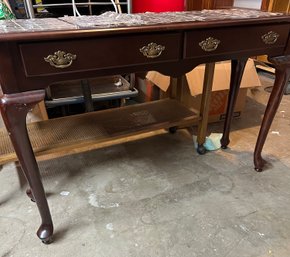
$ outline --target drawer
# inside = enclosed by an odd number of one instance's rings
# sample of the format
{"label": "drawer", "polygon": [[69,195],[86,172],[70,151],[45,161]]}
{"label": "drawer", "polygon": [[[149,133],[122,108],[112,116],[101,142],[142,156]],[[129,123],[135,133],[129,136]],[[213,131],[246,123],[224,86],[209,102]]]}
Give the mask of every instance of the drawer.
{"label": "drawer", "polygon": [[281,47],[285,47],[289,32],[289,25],[276,25],[272,26],[253,26],[229,28],[221,28],[190,31],[186,32],[185,47],[184,58],[191,58],[203,56],[207,56],[245,52],[250,52],[256,50],[263,50],[272,49]]}
{"label": "drawer", "polygon": [[27,77],[31,76],[48,75],[53,74],[75,72],[131,66],[180,60],[181,56],[181,34],[177,33],[168,33],[164,34],[145,34],[129,36],[99,37],[101,38],[67,40],[36,43],[24,43],[19,45],[23,65]]}

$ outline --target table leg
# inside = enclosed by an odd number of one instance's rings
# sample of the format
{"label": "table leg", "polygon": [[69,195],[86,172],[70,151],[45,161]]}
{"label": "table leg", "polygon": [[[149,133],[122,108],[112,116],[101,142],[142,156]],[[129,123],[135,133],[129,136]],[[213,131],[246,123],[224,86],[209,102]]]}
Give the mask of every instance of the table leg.
{"label": "table leg", "polygon": [[45,94],[44,90],[38,90],[34,91],[12,94],[5,94],[0,97],[0,107],[3,119],[11,140],[25,176],[30,186],[31,190],[28,191],[36,202],[42,221],[41,225],[37,232],[38,237],[45,243],[49,243],[51,241],[53,232],[53,225],[48,205],[38,167],[31,145],[26,126],[26,118],[28,111],[34,107],[39,102],[44,99]]}
{"label": "table leg", "polygon": [[84,99],[85,108],[85,112],[90,112],[94,111],[94,107],[93,102],[91,89],[90,84],[88,79],[86,80],[81,80],[81,86],[82,92]]}
{"label": "table leg", "polygon": [[206,151],[204,144],[206,136],[207,130],[208,120],[210,101],[211,94],[213,82],[215,63],[207,63],[205,66],[204,81],[203,85],[203,89],[199,118],[198,126],[197,145],[198,143],[197,152],[200,154],[204,154]]}
{"label": "table leg", "polygon": [[[172,99],[176,99],[180,101],[182,101],[181,92],[184,85],[184,83],[185,75],[178,77],[170,77],[170,90],[166,90],[168,91],[163,93],[162,94],[160,97],[161,99],[170,97]],[[168,129],[168,131],[172,134],[176,133],[177,129],[178,131],[178,126],[173,126]]]}
{"label": "table leg", "polygon": [[265,162],[261,156],[261,153],[268,133],[271,125],[280,103],[285,89],[288,83],[290,76],[290,56],[286,56],[284,57],[279,57],[269,58],[269,59],[276,69],[275,73],[276,77],[274,85],[266,108],[260,129],[254,152],[254,162],[255,170],[259,172],[262,171]]}
{"label": "table leg", "polygon": [[230,128],[230,127],[234,112],[234,109],[237,98],[239,91],[240,85],[245,67],[247,62],[247,59],[242,59],[238,60],[232,60],[231,63],[231,74],[230,87],[228,99],[227,109],[224,126],[223,133],[223,135],[220,142],[221,142],[221,147],[225,150],[230,142],[229,138]]}

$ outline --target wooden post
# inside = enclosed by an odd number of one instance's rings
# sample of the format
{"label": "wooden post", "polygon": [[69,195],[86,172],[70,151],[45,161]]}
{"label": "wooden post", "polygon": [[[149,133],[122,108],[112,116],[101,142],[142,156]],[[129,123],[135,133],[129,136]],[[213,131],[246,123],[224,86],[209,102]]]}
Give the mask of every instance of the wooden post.
{"label": "wooden post", "polygon": [[202,97],[200,109],[200,115],[198,126],[198,131],[197,140],[198,146],[197,150],[199,154],[203,154],[207,151],[206,150],[203,145],[205,141],[207,130],[208,118],[209,112],[210,100],[213,82],[215,63],[207,63],[205,67],[204,80]]}

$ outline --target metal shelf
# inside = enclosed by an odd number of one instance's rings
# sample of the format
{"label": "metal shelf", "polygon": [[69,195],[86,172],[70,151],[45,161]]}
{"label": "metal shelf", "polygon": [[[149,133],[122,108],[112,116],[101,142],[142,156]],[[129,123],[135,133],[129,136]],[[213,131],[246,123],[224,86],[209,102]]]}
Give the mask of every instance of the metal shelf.
{"label": "metal shelf", "polygon": [[[92,99],[92,101],[101,101],[126,98],[133,97],[137,96],[138,90],[131,86],[129,82],[119,75],[112,76],[100,77],[92,79],[88,79],[88,85],[89,83]],[[81,103],[85,101],[84,95],[82,89],[80,80],[76,80],[74,81],[69,81],[60,83],[52,84],[47,92],[47,98],[45,102],[46,107],[49,108],[64,105]]]}
{"label": "metal shelf", "polygon": [[[37,8],[56,7],[66,7],[64,6],[72,7],[72,2],[67,2],[61,3],[51,4],[33,4],[31,0],[24,0],[24,2],[28,18],[34,18],[35,16],[35,11]],[[110,0],[104,1],[92,1],[88,0],[87,2],[79,2],[76,0],[75,4],[77,7],[82,6],[88,6],[88,8],[89,8],[95,5],[108,5],[112,4]],[[127,6],[127,13],[131,13],[132,8],[131,7],[131,0],[114,0],[115,3],[120,12],[122,6]],[[94,13],[90,13],[91,15]]]}

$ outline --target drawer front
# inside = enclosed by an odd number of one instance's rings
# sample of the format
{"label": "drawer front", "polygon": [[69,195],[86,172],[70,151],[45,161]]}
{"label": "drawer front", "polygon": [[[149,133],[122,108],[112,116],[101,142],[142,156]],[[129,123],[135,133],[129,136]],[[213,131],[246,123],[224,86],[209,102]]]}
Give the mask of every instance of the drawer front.
{"label": "drawer front", "polygon": [[169,33],[165,34],[155,34],[132,36],[125,36],[105,38],[81,39],[62,41],[57,41],[37,43],[25,43],[19,45],[23,64],[26,76],[34,76],[73,72],[94,70],[146,64],[180,60],[181,56],[181,34],[177,33]]}
{"label": "drawer front", "polygon": [[192,58],[202,56],[209,56],[251,51],[265,49],[265,50],[274,48],[285,47],[289,32],[289,25],[276,25],[272,26],[262,26],[235,28],[219,28],[215,29],[190,31],[186,33],[186,45],[184,55],[185,58]]}

